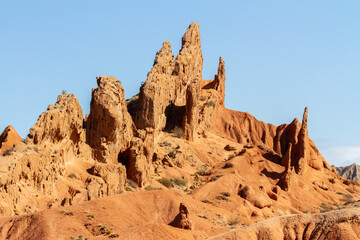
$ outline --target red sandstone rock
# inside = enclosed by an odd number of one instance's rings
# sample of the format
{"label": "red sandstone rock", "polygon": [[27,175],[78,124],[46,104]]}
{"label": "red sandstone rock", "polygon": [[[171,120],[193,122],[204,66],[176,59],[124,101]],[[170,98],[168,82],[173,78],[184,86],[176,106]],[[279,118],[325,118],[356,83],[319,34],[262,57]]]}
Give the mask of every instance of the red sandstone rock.
{"label": "red sandstone rock", "polygon": [[127,110],[124,92],[120,82],[114,77],[103,77],[105,76],[97,78],[98,89],[93,90],[90,108],[90,113],[86,122],[86,141],[93,149],[94,153],[94,157],[98,162],[113,163],[118,162],[119,153],[130,146],[130,142],[136,130],[130,115]]}
{"label": "red sandstone rock", "polygon": [[0,136],[0,153],[2,153],[9,149],[13,148],[13,145],[17,142],[21,141],[22,139],[18,134],[15,129],[11,126],[7,126],[4,130]]}

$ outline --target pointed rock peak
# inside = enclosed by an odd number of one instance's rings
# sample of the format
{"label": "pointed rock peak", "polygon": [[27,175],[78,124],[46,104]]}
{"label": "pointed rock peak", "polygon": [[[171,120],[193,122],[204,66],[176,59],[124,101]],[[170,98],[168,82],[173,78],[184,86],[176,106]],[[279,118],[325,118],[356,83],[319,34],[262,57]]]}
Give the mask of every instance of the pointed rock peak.
{"label": "pointed rock peak", "polygon": [[303,119],[302,122],[303,126],[305,123],[307,127],[308,112],[308,108],[306,107],[305,107],[303,115]]}
{"label": "pointed rock peak", "polygon": [[156,65],[161,65],[161,72],[165,73],[170,71],[171,70],[172,72],[172,69],[169,68],[171,68],[174,61],[174,56],[172,52],[171,51],[171,46],[170,42],[166,41],[164,41],[162,47],[156,54],[154,61],[153,67],[151,71],[155,71],[157,72],[159,70]]}
{"label": "pointed rock peak", "polygon": [[225,95],[225,63],[222,58],[221,56],[219,59],[218,73],[215,78],[216,81],[218,81],[218,89],[220,96],[219,103],[220,105],[224,105]]}
{"label": "pointed rock peak", "polygon": [[162,46],[161,50],[166,51],[170,51],[171,47],[171,43],[167,41],[164,41]]}
{"label": "pointed rock peak", "polygon": [[188,28],[184,35],[183,34],[182,43],[182,49],[192,45],[194,46],[198,46],[200,49],[201,45],[200,36],[199,25],[197,22],[193,22]]}
{"label": "pointed rock peak", "polygon": [[6,151],[6,149],[11,148],[13,147],[14,143],[22,140],[22,139],[18,134],[15,129],[11,126],[7,126],[3,132],[0,136],[0,153]]}

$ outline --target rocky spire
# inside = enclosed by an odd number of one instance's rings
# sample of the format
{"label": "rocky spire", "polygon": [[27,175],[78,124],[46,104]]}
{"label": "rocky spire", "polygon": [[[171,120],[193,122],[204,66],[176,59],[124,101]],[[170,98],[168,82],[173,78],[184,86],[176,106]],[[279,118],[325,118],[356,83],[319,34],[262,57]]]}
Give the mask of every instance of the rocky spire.
{"label": "rocky spire", "polygon": [[193,82],[193,83],[189,85],[186,94],[187,99],[186,100],[186,109],[183,121],[183,125],[184,135],[186,139],[190,141],[194,141],[196,139],[197,131],[198,120],[199,118],[198,101],[200,93],[198,84],[200,83],[198,82]]}
{"label": "rocky spire", "polygon": [[200,81],[202,78],[203,58],[202,55],[199,25],[196,21],[189,26],[182,39],[182,47],[179,53],[176,58],[175,62],[175,66],[174,70],[173,75],[177,76],[176,82],[177,82],[176,94],[175,105],[186,105],[186,94],[187,86],[191,83],[195,81]]}
{"label": "rocky spire", "polygon": [[93,149],[95,159],[100,162],[114,163],[118,162],[118,157],[121,150],[130,146],[130,142],[136,130],[130,115],[128,112],[124,95],[124,90],[122,87],[120,82],[114,76],[107,77],[103,76],[97,78],[98,88],[93,90],[92,94],[92,98],[90,106],[90,113],[86,122],[86,141]]}
{"label": "rocky spire", "polygon": [[307,125],[308,111],[307,107],[305,107],[302,122],[301,128],[298,137],[298,142],[296,146],[296,161],[297,163],[296,168],[296,172],[299,174],[303,174],[305,169],[308,164],[309,152],[309,142]]}
{"label": "rocky spire", "polygon": [[222,58],[221,56],[219,59],[219,61],[218,72],[216,76],[215,74],[215,80],[217,84],[218,88],[217,89],[219,93],[219,105],[224,105],[225,95],[225,63]]}
{"label": "rocky spire", "polygon": [[173,78],[172,74],[174,67],[174,56],[170,50],[171,46],[170,42],[165,41],[161,49],[157,52],[152,69],[148,74],[146,81],[140,89],[138,108],[135,121],[136,127],[143,129],[149,127],[160,130],[164,129],[166,124],[166,119],[165,112],[166,108],[175,98],[175,81]]}

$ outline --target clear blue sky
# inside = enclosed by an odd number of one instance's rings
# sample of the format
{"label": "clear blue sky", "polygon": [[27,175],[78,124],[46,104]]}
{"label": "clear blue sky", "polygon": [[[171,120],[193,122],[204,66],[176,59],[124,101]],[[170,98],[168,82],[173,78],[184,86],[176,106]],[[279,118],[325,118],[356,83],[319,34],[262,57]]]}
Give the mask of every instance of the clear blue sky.
{"label": "clear blue sky", "polygon": [[179,52],[181,37],[190,23],[196,20],[200,25],[204,63],[203,78],[212,79],[217,70],[218,59],[221,55],[226,63],[226,106],[232,109],[249,112],[259,119],[277,125],[290,122],[296,117],[301,119],[304,106],[309,106],[309,129],[310,135],[328,161],[333,164],[342,165],[356,161],[360,162],[360,93],[360,30],[360,1],[335,1],[327,0],[309,1],[228,1],[224,3],[217,1],[64,1],[0,1],[0,104],[0,132],[8,125],[13,125],[22,137],[26,136],[29,129],[48,105],[54,103],[63,89],[79,98],[84,114],[89,112],[91,89],[96,87],[96,76],[113,75],[121,81],[126,93],[126,98],[138,93],[140,83],[146,79],[147,73],[151,68],[155,54],[164,40],[171,41],[174,55]]}

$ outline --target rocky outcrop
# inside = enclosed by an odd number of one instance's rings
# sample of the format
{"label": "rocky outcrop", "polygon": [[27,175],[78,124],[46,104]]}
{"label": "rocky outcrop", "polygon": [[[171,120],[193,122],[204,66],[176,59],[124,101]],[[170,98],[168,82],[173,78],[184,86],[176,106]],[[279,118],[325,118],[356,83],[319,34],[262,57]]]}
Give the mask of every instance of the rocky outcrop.
{"label": "rocky outcrop", "polygon": [[28,138],[31,142],[37,145],[52,143],[58,143],[64,140],[71,140],[75,144],[81,141],[84,141],[84,134],[82,129],[83,123],[83,114],[77,98],[72,94],[63,94],[58,96],[56,103],[49,106],[46,111],[41,114],[38,119],[36,124],[31,128],[29,133]]}
{"label": "rocky outcrop", "polygon": [[89,173],[100,178],[90,177],[85,181],[87,192],[87,196],[88,200],[94,199],[100,197],[112,195],[124,191],[124,188],[126,180],[126,171],[125,167],[121,164],[117,163],[106,163],[108,164],[100,163],[96,163],[89,171]]}
{"label": "rocky outcrop", "polygon": [[298,137],[298,142],[295,146],[295,154],[294,158],[296,172],[299,174],[303,174],[307,167],[310,155],[310,150],[308,133],[307,126],[308,111],[306,106],[304,111],[303,118],[300,131]]}
{"label": "rocky outcrop", "polygon": [[136,130],[131,117],[127,110],[125,97],[124,96],[124,90],[122,87],[120,82],[116,78],[111,76],[109,77],[102,76],[97,78],[97,82],[98,88],[93,90],[92,94],[92,98],[90,106],[90,113],[86,121],[86,141],[93,150],[94,157],[97,161],[107,163],[114,163],[118,162],[119,155],[120,151],[128,148]]}
{"label": "rocky outcrop", "polygon": [[148,127],[158,130],[164,129],[166,125],[166,111],[170,111],[169,107],[176,97],[175,96],[176,81],[172,74],[175,65],[174,60],[174,56],[170,50],[171,44],[165,41],[161,49],[157,52],[152,69],[149,73],[145,82],[140,89],[138,108],[135,119],[136,126],[139,128],[144,129]]}
{"label": "rocky outcrop", "polygon": [[196,137],[197,133],[197,128],[199,116],[198,103],[200,91],[199,86],[200,81],[193,81],[188,87],[186,94],[186,109],[183,121],[183,126],[185,139],[192,141],[194,141]]}
{"label": "rocky outcrop", "polygon": [[177,228],[193,230],[194,228],[192,221],[190,219],[188,208],[182,203],[180,203],[179,212],[177,216],[175,218],[170,224],[172,226]]}
{"label": "rocky outcrop", "polygon": [[6,151],[7,149],[11,149],[15,143],[21,141],[22,139],[18,134],[15,129],[11,126],[7,126],[4,130],[0,136],[0,153],[2,153]]}
{"label": "rocky outcrop", "polygon": [[25,213],[48,207],[48,202],[37,198],[40,195],[44,195],[48,201],[59,197],[59,193],[57,190],[59,180],[66,173],[64,161],[60,158],[59,158],[45,154],[29,148],[24,152],[22,157],[19,159],[15,156],[9,159],[7,163],[0,166],[0,171],[6,171],[8,174],[0,174],[0,215],[12,215],[15,213]]}
{"label": "rocky outcrop", "polygon": [[360,181],[360,166],[355,163],[353,164],[348,166],[342,167],[336,167],[336,170],[339,175],[350,180]]}
{"label": "rocky outcrop", "polygon": [[156,134],[166,128],[171,129],[178,125],[183,127],[186,139],[193,141],[196,134],[196,128],[198,116],[198,101],[200,94],[200,82],[202,78],[202,65],[203,61],[201,47],[199,27],[198,23],[192,23],[187,30],[182,39],[182,47],[175,61],[170,49],[171,46],[169,42],[164,42],[162,47],[156,55],[153,66],[144,84],[140,89],[138,108],[135,120],[136,126],[141,129],[149,128],[153,128]]}
{"label": "rocky outcrop", "polygon": [[[291,160],[291,166],[295,168],[297,174],[304,174],[308,166],[318,170],[326,169],[331,170],[330,166],[325,160],[318,150],[315,145],[308,136],[307,123],[307,108],[305,108],[302,124],[296,119],[289,125],[284,124],[277,127],[276,126],[259,121],[251,115],[247,113],[234,111],[221,107],[217,107],[214,114],[215,114],[214,121],[210,129],[220,135],[242,144],[249,144],[255,146],[259,146],[266,145],[269,149],[275,153],[280,163],[282,158],[283,165],[289,163],[289,156]],[[291,146],[291,157],[289,153],[286,162],[284,157],[289,150]]]}

